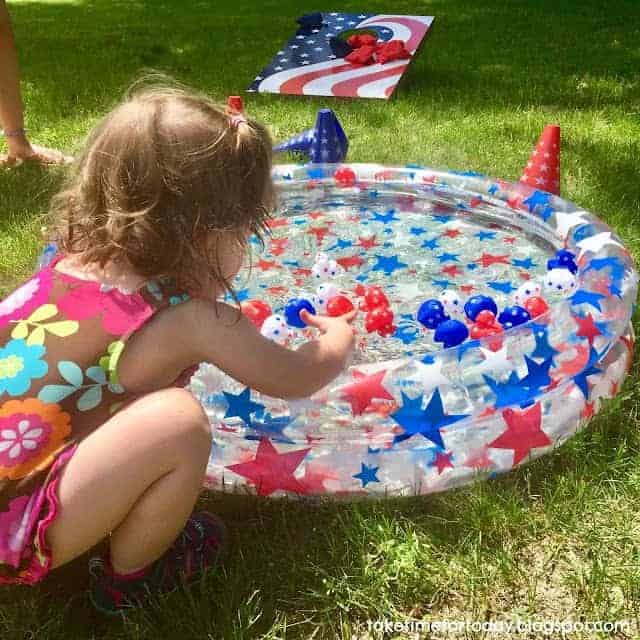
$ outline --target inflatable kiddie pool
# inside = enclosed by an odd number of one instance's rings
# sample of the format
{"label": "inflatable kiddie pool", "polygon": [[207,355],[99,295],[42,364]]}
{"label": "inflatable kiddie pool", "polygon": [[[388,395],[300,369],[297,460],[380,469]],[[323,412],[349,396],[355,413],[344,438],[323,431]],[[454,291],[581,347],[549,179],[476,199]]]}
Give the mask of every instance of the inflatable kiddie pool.
{"label": "inflatable kiddie pool", "polygon": [[[336,380],[311,398],[289,402],[265,396],[243,386],[210,365],[202,365],[190,384],[210,416],[214,437],[207,475],[209,488],[222,491],[244,491],[261,495],[401,496],[441,491],[518,467],[568,440],[600,407],[602,399],[615,396],[631,363],[634,339],[630,322],[637,291],[637,274],[622,242],[598,217],[546,192],[469,173],[444,172],[416,166],[388,167],[371,164],[342,165],[278,165],[273,171],[282,201],[263,253],[256,247],[251,270],[240,274],[236,285],[245,310],[269,337],[294,346],[307,339],[311,330],[294,326],[302,298],[323,314],[350,304],[362,309],[356,319],[357,345],[352,364]],[[341,295],[340,304],[328,302]]]}

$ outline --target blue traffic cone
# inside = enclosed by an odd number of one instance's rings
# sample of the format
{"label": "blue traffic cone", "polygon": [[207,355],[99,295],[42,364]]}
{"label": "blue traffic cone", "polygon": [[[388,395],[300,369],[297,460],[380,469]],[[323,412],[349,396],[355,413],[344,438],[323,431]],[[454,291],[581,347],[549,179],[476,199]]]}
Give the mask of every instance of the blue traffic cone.
{"label": "blue traffic cone", "polygon": [[274,152],[296,152],[309,153],[313,141],[313,137],[315,129],[311,128],[274,147]]}
{"label": "blue traffic cone", "polygon": [[318,113],[315,130],[316,135],[309,152],[311,163],[339,163],[345,160],[348,148],[348,141],[343,129],[333,111],[329,109],[321,109]]}
{"label": "blue traffic cone", "polygon": [[345,160],[348,148],[348,139],[340,123],[332,110],[328,109],[323,109],[318,112],[316,123],[313,128],[305,131],[274,147],[274,152],[299,152],[308,155],[311,163],[339,163]]}

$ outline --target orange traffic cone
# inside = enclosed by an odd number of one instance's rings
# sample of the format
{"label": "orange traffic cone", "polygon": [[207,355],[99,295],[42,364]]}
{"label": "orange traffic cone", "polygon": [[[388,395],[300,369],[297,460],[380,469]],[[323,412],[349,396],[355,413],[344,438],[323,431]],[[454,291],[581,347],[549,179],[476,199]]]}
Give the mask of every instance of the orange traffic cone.
{"label": "orange traffic cone", "polygon": [[241,96],[229,96],[227,100],[226,111],[226,115],[240,115],[244,113],[244,107],[243,100]]}
{"label": "orange traffic cone", "polygon": [[560,125],[546,125],[533,151],[519,181],[534,188],[546,191],[556,195],[560,195]]}

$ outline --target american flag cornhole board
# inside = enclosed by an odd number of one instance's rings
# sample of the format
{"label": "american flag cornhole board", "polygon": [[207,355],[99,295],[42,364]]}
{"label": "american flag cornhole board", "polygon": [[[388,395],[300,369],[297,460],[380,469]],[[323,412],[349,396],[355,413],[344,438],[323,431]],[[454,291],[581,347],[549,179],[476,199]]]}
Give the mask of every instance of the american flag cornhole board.
{"label": "american flag cornhole board", "polygon": [[[432,25],[434,17],[428,16],[332,13],[322,13],[322,26],[305,32],[301,28],[276,55],[269,65],[257,76],[246,91],[285,94],[389,99]],[[377,35],[379,41],[401,40],[411,57],[407,59],[395,60],[381,64],[376,62],[366,65],[353,64],[336,55],[331,45],[331,38],[337,37],[344,40],[354,33],[370,32]]]}

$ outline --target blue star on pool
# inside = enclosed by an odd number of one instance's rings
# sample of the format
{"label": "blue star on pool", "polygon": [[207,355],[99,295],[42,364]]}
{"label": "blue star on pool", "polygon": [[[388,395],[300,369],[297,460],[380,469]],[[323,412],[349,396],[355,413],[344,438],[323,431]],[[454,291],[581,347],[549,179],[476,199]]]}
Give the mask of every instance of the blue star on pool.
{"label": "blue star on pool", "polygon": [[[236,291],[237,300],[241,302],[247,300],[249,297],[250,291],[247,287]],[[234,298],[228,293],[226,293],[224,297],[225,301],[230,301]]]}
{"label": "blue star on pool", "polygon": [[275,418],[268,412],[262,419],[252,421],[250,426],[260,435],[246,435],[245,438],[249,440],[259,440],[266,437],[278,442],[291,444],[295,443],[284,435],[283,431],[293,420],[291,416],[286,416]]}
{"label": "blue star on pool", "polygon": [[394,436],[394,443],[405,440],[417,434],[421,435],[435,444],[439,447],[444,448],[444,444],[440,432],[441,428],[468,417],[466,414],[454,415],[448,415],[444,413],[442,401],[439,390],[436,388],[425,410],[421,409],[424,395],[412,399],[401,391],[403,406],[389,416],[405,430],[403,434]]}
{"label": "blue star on pool", "polygon": [[584,269],[584,272],[591,270],[597,270],[599,271],[608,267],[611,268],[611,276],[617,280],[621,280],[624,275],[625,269],[624,265],[620,259],[616,257],[607,257],[605,258],[593,258]]}
{"label": "blue star on pool", "polygon": [[321,168],[308,168],[307,171],[308,177],[312,179],[320,179],[324,177],[325,177],[325,170]]}
{"label": "blue star on pool", "polygon": [[427,248],[433,250],[440,247],[439,246],[437,238],[433,238],[428,240],[424,240],[421,246],[421,248]]}
{"label": "blue star on pool", "polygon": [[396,270],[406,268],[408,264],[400,262],[397,255],[391,256],[391,257],[376,255],[377,263],[373,266],[372,271],[383,271],[387,275],[391,275]]}
{"label": "blue star on pool", "polygon": [[404,324],[400,323],[396,329],[395,333],[393,335],[394,338],[401,340],[404,345],[414,343],[417,338],[419,333],[419,329],[415,325],[411,324]]}
{"label": "blue star on pool", "polygon": [[518,404],[523,407],[532,403],[532,398],[537,394],[529,388],[523,385],[516,372],[512,371],[507,382],[499,382],[488,376],[483,374],[485,381],[492,391],[496,396],[495,405],[496,409],[513,405]]}
{"label": "blue star on pool", "polygon": [[531,355],[532,358],[539,358],[544,360],[551,358],[560,353],[560,352],[551,346],[548,340],[548,329],[543,325],[535,323],[531,325],[536,343],[536,347]]}
{"label": "blue star on pool", "polygon": [[432,216],[432,219],[442,224],[444,224],[450,221],[452,217],[451,215],[436,215]]}
{"label": "blue star on pool", "polygon": [[353,242],[349,240],[344,240],[338,239],[340,240],[337,240],[336,244],[331,247],[330,247],[326,250],[329,251],[337,249],[343,249],[348,248],[353,246]]}
{"label": "blue star on pool", "polygon": [[465,267],[469,270],[474,270],[478,268],[478,267],[477,263],[468,263]]}
{"label": "blue star on pool", "polygon": [[529,270],[537,265],[529,256],[525,259],[513,259],[512,264],[517,267]]}
{"label": "blue star on pool", "polygon": [[541,363],[539,364],[527,356],[524,355],[528,373],[521,381],[522,385],[532,390],[537,390],[550,384],[552,382],[548,372],[553,364],[552,357],[549,357]]}
{"label": "blue star on pool", "polygon": [[391,209],[385,214],[374,213],[372,220],[377,222],[381,222],[385,224],[393,222],[400,221],[395,215],[395,210]]}
{"label": "blue star on pool", "polygon": [[446,280],[447,279],[439,280],[434,279],[432,282],[435,286],[438,286],[444,289],[446,289],[451,285],[450,281]]}
{"label": "blue star on pool", "polygon": [[363,463],[361,463],[361,471],[358,473],[351,476],[358,479],[362,482],[362,487],[366,487],[368,483],[373,482],[380,482],[376,475],[379,467],[370,467]]}
{"label": "blue star on pool", "polygon": [[458,258],[459,254],[454,254],[446,252],[436,257],[437,258],[441,264],[442,263],[449,261],[455,262],[459,262]]}
{"label": "blue star on pool", "polygon": [[496,235],[496,232],[482,231],[477,232],[479,233],[474,234],[480,241],[484,241],[490,239],[494,239]]}
{"label": "blue star on pool", "polygon": [[587,377],[595,374],[602,373],[602,370],[596,367],[595,364],[600,360],[603,355],[598,353],[591,346],[589,359],[587,364],[583,370],[573,377],[574,382],[582,392],[587,401],[589,398],[589,389]]}
{"label": "blue star on pool", "polygon": [[487,190],[489,194],[494,195],[499,191],[499,186],[496,184],[494,183],[493,182]]}
{"label": "blue star on pool", "polygon": [[426,229],[425,229],[421,227],[411,227],[409,232],[413,235],[418,236],[426,232]]}
{"label": "blue star on pool", "polygon": [[264,410],[264,405],[255,402],[250,399],[251,390],[248,386],[238,395],[227,392],[223,392],[225,398],[228,404],[228,407],[226,412],[224,418],[237,417],[241,418],[247,426],[251,426],[251,413],[258,412]]}
{"label": "blue star on pool", "polygon": [[609,287],[610,294],[613,296],[618,296],[616,297],[622,298],[622,290],[616,285],[612,282],[610,286]]}
{"label": "blue star on pool", "polygon": [[523,201],[523,204],[527,205],[530,212],[534,212],[537,206],[545,207],[549,205],[549,201],[552,195],[543,191],[536,190],[533,194]]}
{"label": "blue star on pool", "polygon": [[500,282],[492,281],[487,283],[489,287],[495,290],[508,294],[515,290],[510,281],[504,282]]}
{"label": "blue star on pool", "polygon": [[602,311],[599,301],[607,297],[605,295],[595,292],[583,290],[577,290],[570,299],[572,305],[587,304],[591,305],[599,311]]}
{"label": "blue star on pool", "polygon": [[548,205],[541,210],[540,214],[543,219],[545,222],[552,216],[555,211],[555,210],[552,206]]}

